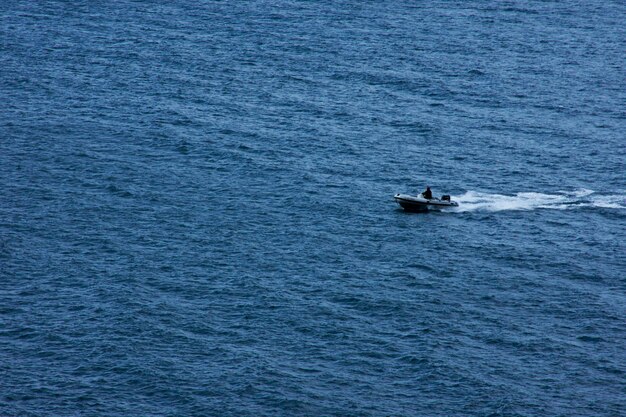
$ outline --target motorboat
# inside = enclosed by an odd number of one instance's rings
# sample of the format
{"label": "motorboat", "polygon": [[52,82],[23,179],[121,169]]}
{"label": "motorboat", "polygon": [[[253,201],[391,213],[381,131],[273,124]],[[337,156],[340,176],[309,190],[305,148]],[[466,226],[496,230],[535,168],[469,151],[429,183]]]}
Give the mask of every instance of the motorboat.
{"label": "motorboat", "polygon": [[423,197],[423,195],[414,196],[405,194],[396,194],[394,197],[395,201],[406,211],[415,212],[423,212],[431,210],[439,210],[444,208],[457,207],[459,204],[451,199],[450,195],[444,195],[440,198],[435,198],[427,199]]}

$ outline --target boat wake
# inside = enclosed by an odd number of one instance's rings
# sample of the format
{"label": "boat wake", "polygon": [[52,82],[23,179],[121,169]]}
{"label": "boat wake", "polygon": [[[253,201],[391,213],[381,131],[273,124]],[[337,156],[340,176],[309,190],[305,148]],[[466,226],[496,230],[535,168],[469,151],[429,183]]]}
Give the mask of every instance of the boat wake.
{"label": "boat wake", "polygon": [[626,194],[620,194],[600,195],[591,190],[583,189],[572,192],[560,191],[556,194],[547,194],[531,192],[521,192],[511,196],[507,195],[485,193],[474,191],[469,191],[462,195],[453,196],[453,200],[459,202],[460,206],[449,211],[461,212],[482,211],[526,210],[543,209],[555,209],[562,210],[585,207],[591,207],[621,209],[626,209]]}

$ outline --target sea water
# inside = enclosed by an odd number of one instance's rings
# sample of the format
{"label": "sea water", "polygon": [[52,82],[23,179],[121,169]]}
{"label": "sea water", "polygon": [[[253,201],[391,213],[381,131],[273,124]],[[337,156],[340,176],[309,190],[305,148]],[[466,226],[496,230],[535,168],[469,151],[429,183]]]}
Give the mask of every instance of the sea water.
{"label": "sea water", "polygon": [[[142,1],[4,1],[0,7],[0,416],[618,416],[626,414],[626,176],[625,3],[621,1]],[[460,202],[459,208],[417,215],[403,212],[392,199],[395,193],[418,194],[427,186]]]}

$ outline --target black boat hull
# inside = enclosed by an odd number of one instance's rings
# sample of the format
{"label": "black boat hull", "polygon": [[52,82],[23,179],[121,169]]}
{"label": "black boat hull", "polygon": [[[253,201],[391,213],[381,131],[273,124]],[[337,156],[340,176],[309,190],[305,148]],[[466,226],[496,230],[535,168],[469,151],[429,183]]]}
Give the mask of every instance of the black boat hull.
{"label": "black boat hull", "polygon": [[458,203],[449,200],[431,199],[426,199],[424,198],[401,194],[397,194],[393,197],[399,205],[406,211],[413,212],[426,212],[432,210],[440,210],[446,208],[458,207]]}

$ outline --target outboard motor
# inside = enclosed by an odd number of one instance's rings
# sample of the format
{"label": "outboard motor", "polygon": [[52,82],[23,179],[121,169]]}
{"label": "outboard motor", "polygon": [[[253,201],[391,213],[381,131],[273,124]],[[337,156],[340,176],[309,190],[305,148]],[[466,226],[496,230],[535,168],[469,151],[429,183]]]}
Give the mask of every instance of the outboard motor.
{"label": "outboard motor", "polygon": [[450,195],[443,195],[441,198],[441,200],[445,201],[449,201],[447,202],[451,201],[451,199]]}

